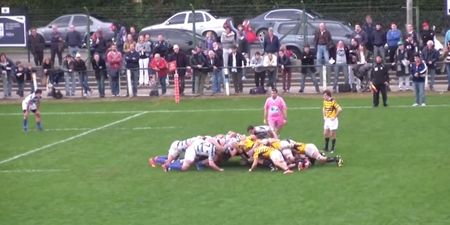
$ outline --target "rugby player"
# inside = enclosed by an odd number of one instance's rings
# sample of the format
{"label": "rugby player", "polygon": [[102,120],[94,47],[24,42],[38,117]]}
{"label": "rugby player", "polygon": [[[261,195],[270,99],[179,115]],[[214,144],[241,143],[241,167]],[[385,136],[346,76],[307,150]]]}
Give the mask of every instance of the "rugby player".
{"label": "rugby player", "polygon": [[324,150],[328,152],[329,141],[331,137],[331,141],[332,145],[331,148],[331,152],[332,154],[335,150],[336,138],[336,132],[338,128],[338,118],[341,112],[342,112],[342,108],[335,100],[331,95],[331,91],[329,90],[325,90],[323,94],[323,107],[324,131],[325,145]]}
{"label": "rugby player", "polygon": [[252,172],[257,166],[260,161],[259,160],[260,158],[264,160],[271,160],[275,166],[276,166],[284,171],[283,174],[288,174],[293,173],[293,171],[289,169],[289,168],[283,157],[281,152],[280,151],[276,149],[262,144],[257,144],[259,145],[255,147],[253,155],[253,162],[250,169],[249,168],[249,172]]}
{"label": "rugby player", "polygon": [[[295,142],[293,149],[295,153],[300,155],[304,155],[308,157],[313,160],[318,160],[320,163],[335,162],[338,167],[344,166],[343,165],[343,161],[342,157],[338,155],[335,157],[331,157],[323,156],[315,145],[311,143],[305,144],[306,143]],[[298,167],[300,171],[302,168],[303,164],[299,163]]]}
{"label": "rugby player", "polygon": [[270,126],[265,125],[255,126],[249,125],[247,128],[247,132],[251,135],[255,135],[255,137],[259,139],[270,138],[278,138],[278,136]]}
{"label": "rugby player", "polygon": [[287,122],[287,108],[286,104],[284,100],[281,96],[278,95],[278,93],[277,89],[272,89],[271,95],[268,99],[267,97],[264,107],[264,116],[263,120],[265,124],[269,125],[273,131],[277,134],[279,134],[281,130]]}
{"label": "rugby player", "polygon": [[41,89],[37,89],[34,93],[32,93],[26,97],[25,98],[22,102],[23,120],[23,128],[24,132],[28,132],[28,119],[30,111],[34,113],[35,116],[36,126],[39,131],[43,130],[41,122],[40,105],[40,100],[42,96],[42,91]]}

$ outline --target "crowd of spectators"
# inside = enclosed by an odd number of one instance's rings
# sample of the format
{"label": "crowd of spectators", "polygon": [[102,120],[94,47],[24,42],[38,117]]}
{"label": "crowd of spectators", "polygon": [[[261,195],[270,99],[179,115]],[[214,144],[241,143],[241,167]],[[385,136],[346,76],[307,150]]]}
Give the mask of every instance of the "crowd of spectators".
{"label": "crowd of spectators", "polygon": [[[64,38],[54,25],[50,45],[51,57],[44,57],[45,42],[43,37],[32,28],[27,42],[34,59],[35,67],[19,62],[14,62],[3,53],[0,56],[0,63],[3,80],[4,97],[11,97],[12,83],[17,81],[18,89],[17,94],[23,98],[24,85],[28,82],[34,90],[32,72],[37,72],[40,82],[48,91],[64,80],[65,96],[75,96],[77,79],[82,90],[82,97],[93,94],[88,82],[88,74],[94,74],[98,84],[97,89],[100,97],[105,97],[105,82],[109,80],[111,96],[121,96],[120,79],[127,77],[127,96],[136,96],[139,87],[146,87],[162,95],[166,94],[170,76],[176,73],[179,79],[180,94],[185,95],[186,79],[192,79],[192,94],[202,95],[210,82],[213,95],[223,93],[227,82],[233,85],[232,89],[235,94],[243,93],[243,82],[249,69],[254,72],[255,92],[265,93],[266,88],[277,88],[278,79],[282,84],[282,90],[290,93],[293,64],[294,60],[300,60],[302,65],[299,70],[301,74],[300,93],[305,92],[305,79],[311,77],[315,91],[319,93],[320,74],[323,68],[329,67],[335,77],[331,79],[334,92],[339,92],[338,85],[342,73],[344,84],[350,85],[353,90],[366,91],[371,81],[371,73],[374,67],[374,58],[378,56],[391,70],[395,71],[398,78],[399,91],[410,90],[412,80],[417,83],[413,71],[416,56],[425,63],[429,78],[429,89],[434,91],[436,70],[440,55],[434,47],[435,34],[427,22],[423,22],[421,32],[416,32],[411,24],[407,24],[404,33],[399,29],[396,23],[391,23],[387,30],[381,23],[374,23],[368,14],[363,24],[355,24],[353,36],[349,47],[341,40],[334,40],[325,23],[321,23],[318,30],[314,33],[314,42],[315,56],[307,44],[297,55],[282,45],[271,27],[260,44],[261,49],[251,54],[250,45],[257,42],[257,38],[247,20],[235,29],[229,24],[224,24],[225,31],[219,38],[209,31],[204,46],[198,46],[190,52],[182,52],[177,43],[168,43],[160,33],[157,37],[157,41],[151,41],[150,34],[139,35],[133,26],[128,29],[120,26],[114,40],[105,40],[101,30],[94,33],[90,38],[91,43],[89,51],[93,57],[82,56],[79,50],[84,43],[82,36],[72,25]],[[444,62],[450,83],[450,31],[445,35]],[[61,56],[67,46],[68,53],[65,57]],[[54,65],[57,56],[58,64]],[[87,69],[88,63],[92,70]]]}

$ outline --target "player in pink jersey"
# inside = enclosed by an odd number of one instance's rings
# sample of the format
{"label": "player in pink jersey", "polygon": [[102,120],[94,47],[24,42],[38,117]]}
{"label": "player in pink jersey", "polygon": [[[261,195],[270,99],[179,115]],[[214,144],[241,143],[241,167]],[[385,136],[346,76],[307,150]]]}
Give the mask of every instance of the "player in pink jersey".
{"label": "player in pink jersey", "polygon": [[280,130],[283,128],[287,121],[287,108],[286,104],[284,100],[281,96],[278,96],[278,92],[276,89],[272,89],[271,96],[272,97],[267,98],[267,99],[264,106],[264,124],[268,124],[276,134],[279,134]]}

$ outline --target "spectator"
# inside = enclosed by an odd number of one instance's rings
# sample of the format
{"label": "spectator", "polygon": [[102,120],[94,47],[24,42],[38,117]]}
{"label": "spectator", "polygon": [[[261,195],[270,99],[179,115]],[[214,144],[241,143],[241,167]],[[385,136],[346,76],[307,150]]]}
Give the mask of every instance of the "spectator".
{"label": "spectator", "polygon": [[268,84],[271,88],[272,89],[276,89],[277,77],[277,59],[276,55],[275,55],[270,52],[264,55],[263,66],[265,67],[268,77]]}
{"label": "spectator", "polygon": [[131,45],[135,46],[136,43],[133,38],[131,34],[128,34],[125,42],[123,48],[123,54],[128,54],[131,50]]}
{"label": "spectator", "polygon": [[366,15],[365,20],[365,22],[362,29],[366,33],[367,37],[367,44],[366,46],[369,51],[373,52],[373,45],[375,28],[371,15]]}
{"label": "spectator", "polygon": [[383,63],[381,56],[376,56],[376,59],[375,64],[373,67],[373,71],[371,75],[371,82],[373,86],[374,87],[372,91],[373,93],[373,105],[374,107],[378,107],[379,103],[379,96],[381,92],[384,107],[388,106],[387,101],[387,88],[389,85],[389,80],[388,69]]}
{"label": "spectator", "polygon": [[130,33],[129,33],[132,37],[134,41],[134,42],[138,42],[138,36],[139,36],[136,30],[136,27],[135,26],[131,26],[129,30],[130,30]]}
{"label": "spectator", "polygon": [[161,57],[165,58],[168,57],[169,51],[170,53],[170,48],[171,48],[169,43],[168,43],[164,40],[164,36],[161,34],[159,34],[157,38],[157,41],[154,45],[154,54],[158,53]]}
{"label": "spectator", "polygon": [[284,51],[280,50],[277,58],[278,62],[277,62],[281,72],[283,87],[283,91],[286,92],[290,92],[291,82],[292,75],[291,70],[291,63],[290,58],[286,55]]}
{"label": "spectator", "polygon": [[26,69],[22,63],[18,61],[14,72],[16,81],[18,86],[18,90],[17,90],[16,94],[22,98],[24,97],[24,86],[26,78]]}
{"label": "spectator", "polygon": [[62,53],[64,49],[64,40],[61,33],[58,31],[58,27],[55,25],[52,26],[51,41],[51,60],[52,66],[55,61],[55,55],[57,55],[59,64],[61,67],[62,61]]}
{"label": "spectator", "polygon": [[49,73],[50,75],[52,68],[53,70],[53,64],[50,58],[44,58],[42,66],[43,72],[42,70],[41,79],[41,86],[42,84],[45,88],[46,86],[46,91],[48,91],[48,87],[47,87],[49,79]]}
{"label": "spectator", "polygon": [[3,78],[3,88],[4,98],[9,97],[11,97],[12,87],[13,78],[15,69],[15,65],[13,61],[7,57],[5,53],[0,53],[0,68],[1,74]]}
{"label": "spectator", "polygon": [[117,49],[117,47],[114,43],[107,55],[108,71],[108,72],[110,79],[111,91],[113,96],[118,96],[120,93],[119,81],[121,68],[122,68],[122,55]]}
{"label": "spectator", "polygon": [[77,53],[75,58],[74,65],[74,72],[76,72],[79,76],[80,85],[82,88],[82,95],[83,97],[90,96],[92,93],[91,89],[89,87],[88,82],[88,78],[86,65],[85,61],[81,58],[81,54],[79,53]]}
{"label": "spectator", "polygon": [[406,32],[403,38],[404,38],[405,42],[408,37],[412,37],[415,44],[416,42],[417,46],[419,42],[417,33],[414,29],[412,24],[407,24],[406,27]]}
{"label": "spectator", "polygon": [[429,87],[431,91],[434,91],[434,87],[436,71],[436,63],[439,59],[439,53],[434,47],[434,43],[432,40],[428,40],[427,45],[422,51],[422,58],[425,62],[428,69],[429,81]]}
{"label": "spectator", "polygon": [[395,57],[395,62],[391,64],[396,67],[396,74],[398,78],[398,86],[400,91],[410,90],[409,69],[410,61],[409,59],[414,57],[409,55],[410,53],[406,50],[404,45],[402,41],[400,41],[398,45],[398,49],[397,49]]}
{"label": "spectator", "polygon": [[238,48],[238,52],[240,52],[246,57],[248,56],[250,51],[250,47],[248,41],[247,41],[245,32],[243,29],[242,25],[241,24],[239,29],[238,28],[237,42]]}
{"label": "spectator", "polygon": [[223,84],[223,77],[222,72],[223,62],[220,57],[216,56],[215,52],[213,50],[209,50],[208,53],[207,66],[210,67],[211,72],[212,70],[212,75],[213,81],[212,90],[213,94],[216,94],[221,93],[221,87]]}
{"label": "spectator", "polygon": [[427,71],[427,67],[425,63],[422,60],[420,55],[417,53],[414,57],[414,63],[410,65],[411,70],[410,74],[411,74],[414,87],[415,95],[415,103],[411,106],[426,106],[425,99],[425,76]]}
{"label": "spectator", "polygon": [[445,68],[447,73],[448,83],[447,91],[450,91],[450,43],[449,41],[444,49],[444,53],[445,59],[444,57]]}
{"label": "spectator", "polygon": [[139,75],[139,53],[135,51],[135,44],[133,43],[129,46],[130,50],[129,52],[125,54],[125,58],[127,73],[130,73],[131,80],[131,84],[127,84],[132,86],[132,93],[128,93],[128,97],[129,96],[137,97],[137,87]]}
{"label": "spectator", "polygon": [[386,37],[386,33],[382,28],[382,27],[381,23],[377,23],[375,29],[375,30],[373,33],[373,50],[374,56],[378,56],[379,54],[385,63],[385,46],[387,42]]}
{"label": "spectator", "polygon": [[331,49],[333,44],[332,39],[331,33],[326,29],[325,24],[326,23],[320,23],[319,25],[319,29],[315,32],[314,41],[316,48],[316,65],[321,65],[328,64],[328,61],[330,56],[329,49]]}
{"label": "spectator", "polygon": [[208,31],[206,34],[205,39],[205,50],[212,50],[213,48],[213,43],[217,41],[216,40],[214,33],[212,31]]}
{"label": "spectator", "polygon": [[179,77],[179,92],[181,96],[184,96],[185,85],[186,73],[186,69],[189,65],[188,59],[187,59],[186,55],[182,52],[177,44],[176,43],[173,47],[174,52],[171,57],[169,61],[176,61],[177,68],[177,72]]}
{"label": "spectator", "polygon": [[221,41],[223,52],[223,56],[222,56],[224,64],[224,66],[228,66],[228,55],[230,54],[232,46],[236,44],[235,39],[235,34],[231,29],[229,26],[226,26],[224,31],[221,36]]}
{"label": "spectator", "polygon": [[434,43],[435,33],[434,31],[430,29],[430,26],[428,22],[426,21],[422,23],[422,31],[419,33],[421,34],[422,48],[426,47],[428,41],[433,41]]}
{"label": "spectator", "polygon": [[448,44],[450,41],[450,29],[448,30],[447,31],[444,38],[444,46],[448,46]]}
{"label": "spectator", "polygon": [[28,39],[28,47],[30,51],[33,56],[34,60],[36,66],[41,66],[42,64],[45,46],[45,41],[42,35],[38,33],[37,32],[35,27],[31,28],[31,34]]}
{"label": "spectator", "polygon": [[190,60],[190,64],[193,70],[194,93],[196,94],[203,95],[204,91],[205,80],[207,75],[206,73],[207,71],[207,60],[200,46],[198,46],[193,50],[192,54],[193,53]]}
{"label": "spectator", "polygon": [[69,32],[67,32],[66,38],[65,40],[68,47],[69,53],[72,57],[74,57],[78,51],[78,49],[82,44],[82,39],[81,34],[77,31],[76,31],[74,26],[72,23],[69,27]]}
{"label": "spectator", "polygon": [[365,45],[363,46],[367,47],[368,39],[367,34],[364,32],[359,24],[356,24],[355,27],[355,32],[353,36],[358,42],[360,44]]}
{"label": "spectator", "polygon": [[162,95],[165,95],[166,91],[166,82],[168,71],[168,64],[166,60],[162,57],[161,57],[159,53],[155,53],[154,57],[151,62],[151,66],[152,70],[156,72],[155,80],[156,84],[158,81],[161,86]]}
{"label": "spectator", "polygon": [[349,50],[349,61],[347,62],[348,66],[349,78],[350,80],[348,81],[352,84],[352,88],[356,89],[357,88],[353,85],[356,81],[356,83],[359,83],[359,79],[357,79],[355,78],[357,71],[354,71],[354,70],[357,66],[359,47],[360,46],[358,42],[355,38],[352,38],[350,43]]}
{"label": "spectator", "polygon": [[149,84],[149,75],[148,71],[149,63],[149,59],[151,52],[151,47],[150,42],[146,41],[144,35],[139,35],[139,40],[137,44],[136,45],[136,50],[139,54],[139,85],[144,85],[148,86]]}
{"label": "spectator", "polygon": [[127,32],[125,26],[121,26],[121,27],[116,37],[116,47],[123,55],[124,47],[125,42],[126,44],[127,38]]}
{"label": "spectator", "polygon": [[314,64],[314,56],[310,49],[310,45],[305,45],[300,55],[300,59],[302,64],[301,71],[301,83],[299,92],[303,94],[305,86],[305,81],[307,76],[310,76],[316,91],[318,93],[320,92],[318,83],[316,77],[316,70]]}
{"label": "spectator", "polygon": [[394,62],[395,54],[396,51],[398,47],[398,42],[401,40],[402,36],[401,31],[397,29],[397,25],[394,23],[391,24],[391,29],[387,32],[386,37],[387,44],[389,52],[389,57],[390,61],[388,62],[392,63]]}
{"label": "spectator", "polygon": [[232,48],[232,52],[231,53],[228,57],[228,67],[230,68],[231,72],[231,76],[232,78],[235,91],[236,94],[244,92],[243,91],[243,84],[242,80],[243,74],[243,67],[246,63],[246,59],[245,58],[240,51],[239,53],[235,44]]}
{"label": "spectator", "polygon": [[95,52],[93,57],[92,62],[91,60],[93,70],[94,70],[96,80],[97,80],[99,94],[100,98],[104,98],[105,96],[105,83],[104,85],[105,80],[107,77],[106,69],[106,65],[105,60],[101,57],[100,57],[99,53]]}
{"label": "spectator", "polygon": [[75,96],[75,92],[76,84],[74,69],[74,58],[71,56],[73,55],[67,54],[64,60],[62,67],[64,72],[65,86],[65,95],[68,96]]}
{"label": "spectator", "polygon": [[[370,52],[362,45],[359,45],[359,47],[356,55],[357,57],[356,65],[354,68],[355,74],[357,78],[358,76],[360,82],[358,82],[360,86],[360,89],[364,89],[368,86],[365,85],[368,83],[368,74],[371,68],[372,68]],[[381,57],[380,55],[380,59],[383,60]]]}
{"label": "spectator", "polygon": [[108,49],[107,44],[102,31],[100,29],[96,31],[94,36],[92,48],[94,50],[91,52],[92,56],[95,52],[99,53],[100,57],[104,58],[106,53],[107,47]]}
{"label": "spectator", "polygon": [[255,73],[254,77],[255,81],[256,88],[262,87],[260,88],[264,89],[265,78],[266,76],[266,71],[263,64],[263,57],[262,57],[260,52],[258,51],[256,51],[254,56],[250,61],[250,65],[253,69]]}
{"label": "spectator", "polygon": [[349,59],[349,51],[348,49],[345,45],[343,41],[339,41],[336,47],[336,53],[332,58],[334,59],[335,63],[334,69],[335,75],[333,90],[335,92],[337,92],[338,79],[340,70],[342,70],[342,71],[344,75],[344,80],[345,84],[348,84],[349,82],[348,69],[347,62],[349,62],[348,57]]}
{"label": "spectator", "polygon": [[280,47],[280,43],[278,37],[279,36],[274,35],[272,27],[269,27],[268,32],[269,33],[265,36],[263,44],[264,53],[270,53],[275,54],[279,51]]}

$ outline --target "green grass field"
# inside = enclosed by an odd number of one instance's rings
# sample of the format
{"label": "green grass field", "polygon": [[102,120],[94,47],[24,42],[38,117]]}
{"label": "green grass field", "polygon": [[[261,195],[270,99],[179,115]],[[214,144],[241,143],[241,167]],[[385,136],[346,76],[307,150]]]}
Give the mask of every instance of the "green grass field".
{"label": "green grass field", "polygon": [[[374,225],[387,224],[400,225],[449,224],[450,218],[450,135],[450,95],[445,95],[428,96],[428,107],[412,108],[412,96],[391,97],[388,108],[371,108],[370,97],[338,96],[337,100],[344,108],[338,133],[337,152],[346,160],[343,168],[337,168],[334,164],[314,167],[307,171],[287,176],[261,168],[250,174],[235,160],[224,166],[226,172],[220,173],[212,170],[164,173],[160,168],[153,169],[147,166],[147,157],[166,153],[173,140],[201,134],[215,134],[233,130],[244,132],[248,124],[259,125],[262,121],[262,107],[265,97],[230,99],[189,99],[176,106],[172,100],[156,100],[66,102],[48,101],[42,103],[44,132],[35,132],[34,119],[30,120],[30,131],[24,134],[21,128],[20,104],[0,104],[0,224],[10,225],[85,224],[93,225],[154,224],[158,225],[183,224],[199,225],[204,224],[305,224],[324,225],[337,224]],[[280,136],[323,146],[322,134],[321,97],[288,97],[288,123]]]}

